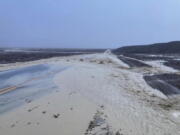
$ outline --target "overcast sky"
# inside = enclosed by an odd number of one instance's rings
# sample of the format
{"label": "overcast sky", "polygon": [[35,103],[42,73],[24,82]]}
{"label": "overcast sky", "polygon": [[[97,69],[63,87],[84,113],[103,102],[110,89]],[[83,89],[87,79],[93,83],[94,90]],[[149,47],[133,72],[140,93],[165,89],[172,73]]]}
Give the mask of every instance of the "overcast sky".
{"label": "overcast sky", "polygon": [[146,44],[158,42],[163,42],[175,40],[180,40],[180,0],[0,0],[0,47],[47,47],[70,48],[116,48],[125,45]]}

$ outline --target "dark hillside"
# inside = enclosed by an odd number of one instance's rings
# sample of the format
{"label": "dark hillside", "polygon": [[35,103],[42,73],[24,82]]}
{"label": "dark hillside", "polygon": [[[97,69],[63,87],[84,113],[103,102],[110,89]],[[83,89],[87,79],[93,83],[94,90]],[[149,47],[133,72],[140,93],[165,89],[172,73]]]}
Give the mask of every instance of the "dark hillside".
{"label": "dark hillside", "polygon": [[159,43],[148,45],[143,45],[127,46],[123,47],[113,50],[113,53],[118,54],[135,53],[133,54],[137,53],[154,54],[169,54],[180,53],[180,41],[172,41],[174,42],[163,43]]}

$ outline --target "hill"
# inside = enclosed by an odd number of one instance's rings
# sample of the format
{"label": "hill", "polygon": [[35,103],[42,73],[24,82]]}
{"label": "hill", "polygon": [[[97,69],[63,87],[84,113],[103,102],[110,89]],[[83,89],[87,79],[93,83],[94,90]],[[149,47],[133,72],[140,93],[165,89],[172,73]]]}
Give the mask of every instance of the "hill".
{"label": "hill", "polygon": [[143,45],[127,46],[123,47],[113,50],[113,53],[118,54],[133,53],[140,53],[155,54],[165,54],[180,53],[180,41],[172,41],[174,42],[163,43],[159,43],[148,45]]}

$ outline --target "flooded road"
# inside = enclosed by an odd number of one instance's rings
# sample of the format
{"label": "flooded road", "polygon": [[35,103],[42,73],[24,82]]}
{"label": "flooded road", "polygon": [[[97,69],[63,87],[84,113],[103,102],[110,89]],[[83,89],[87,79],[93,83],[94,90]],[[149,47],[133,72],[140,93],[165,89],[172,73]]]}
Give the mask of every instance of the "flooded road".
{"label": "flooded road", "polygon": [[43,95],[53,91],[56,90],[56,86],[53,82],[54,75],[66,69],[67,67],[56,65],[50,64],[52,65],[44,64],[41,64],[37,65],[21,68],[0,72],[0,113],[3,113],[19,106],[23,104],[23,103],[27,103]]}
{"label": "flooded road", "polygon": [[180,94],[180,75],[176,74],[157,74],[159,75],[144,76],[145,81],[153,88],[160,90],[161,92],[167,96],[176,95],[176,94]]}
{"label": "flooded road", "polygon": [[141,61],[137,59],[132,58],[123,56],[118,56],[119,59],[130,66],[131,67],[152,67],[150,65],[146,64]]}
{"label": "flooded road", "polygon": [[23,68],[11,70],[6,71],[2,72],[0,72],[0,82],[1,84],[0,89],[6,88],[6,87],[19,84],[24,82],[24,81],[29,79],[30,78],[36,77],[40,75],[45,74],[43,73],[49,69],[50,68],[46,65],[42,65],[44,64],[40,65],[37,65]]}

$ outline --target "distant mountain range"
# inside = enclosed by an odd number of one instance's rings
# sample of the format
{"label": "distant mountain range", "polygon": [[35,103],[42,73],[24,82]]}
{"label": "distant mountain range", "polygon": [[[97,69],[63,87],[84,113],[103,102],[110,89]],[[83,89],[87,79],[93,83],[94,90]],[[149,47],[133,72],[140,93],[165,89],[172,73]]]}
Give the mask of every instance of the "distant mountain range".
{"label": "distant mountain range", "polygon": [[140,53],[155,54],[165,54],[180,53],[180,41],[172,41],[174,42],[163,43],[159,43],[147,45],[143,45],[127,46],[116,49],[113,50],[113,53],[118,54],[133,53]]}

